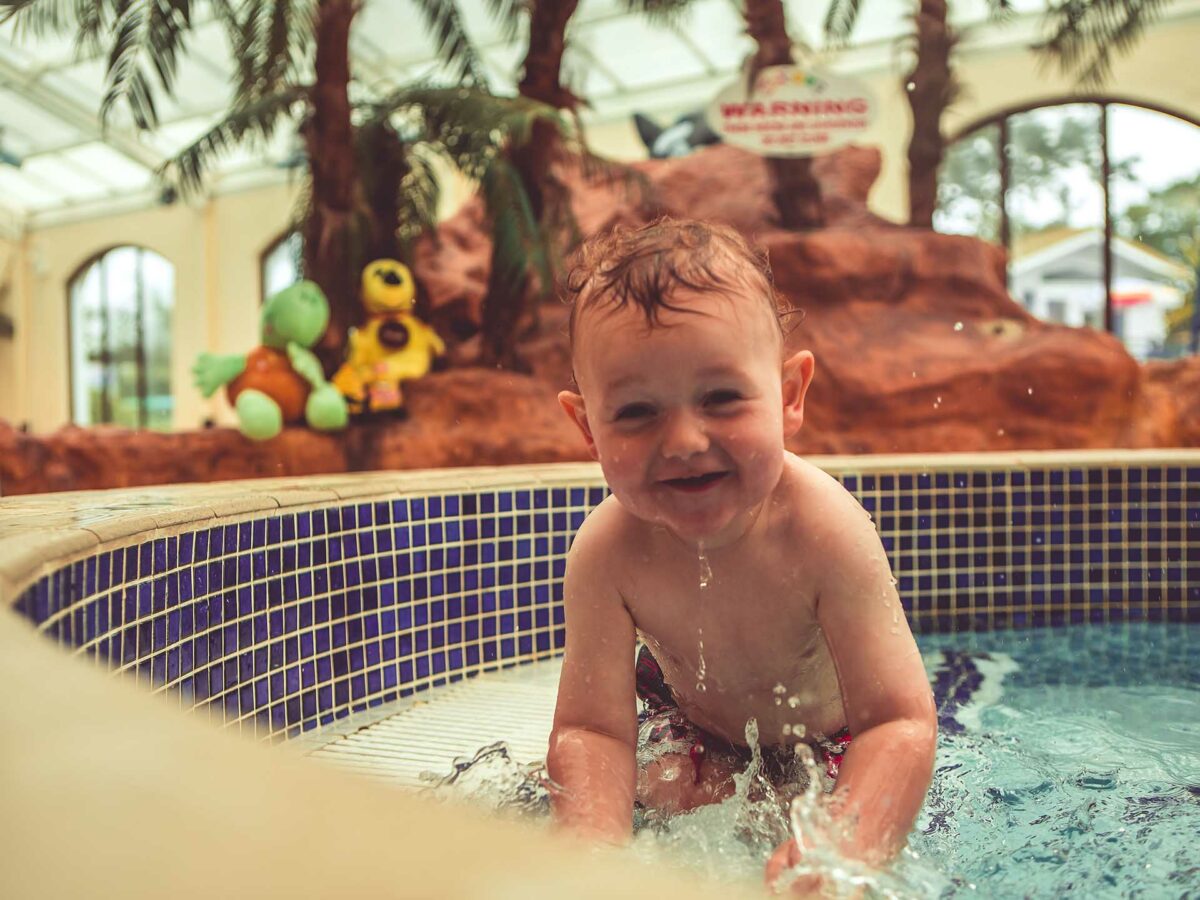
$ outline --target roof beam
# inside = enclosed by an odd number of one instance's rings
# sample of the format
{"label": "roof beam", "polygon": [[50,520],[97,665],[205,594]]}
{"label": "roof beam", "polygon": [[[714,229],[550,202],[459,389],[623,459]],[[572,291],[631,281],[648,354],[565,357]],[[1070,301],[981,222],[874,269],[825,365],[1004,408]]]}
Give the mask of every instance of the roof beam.
{"label": "roof beam", "polygon": [[163,161],[159,154],[144,145],[132,134],[127,131],[103,127],[97,113],[55,89],[44,84],[7,60],[0,57],[0,82],[47,112],[96,140],[104,142],[136,163],[152,170],[156,169]]}

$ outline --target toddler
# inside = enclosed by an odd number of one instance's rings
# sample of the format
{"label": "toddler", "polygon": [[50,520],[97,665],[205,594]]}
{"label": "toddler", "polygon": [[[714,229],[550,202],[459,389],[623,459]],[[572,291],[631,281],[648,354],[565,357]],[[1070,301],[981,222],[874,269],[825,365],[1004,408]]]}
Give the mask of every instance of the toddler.
{"label": "toddler", "polygon": [[[834,787],[828,799],[845,853],[875,865],[888,860],[902,848],[929,786],[937,723],[929,683],[899,600],[884,551],[869,517],[836,480],[784,449],[784,441],[801,427],[815,360],[808,350],[786,355],[769,268],[731,228],[697,222],[663,219],[634,230],[618,229],[585,244],[567,281],[574,374],[578,392],[561,392],[560,403],[602,468],[612,494],[585,520],[570,550],[565,587],[567,642],[547,763],[550,777],[564,788],[554,800],[556,820],[577,831],[616,844],[630,838],[634,801],[661,812],[680,812],[730,796],[733,773],[746,767],[746,722],[756,719],[766,772],[782,785],[800,775],[795,744],[808,743]],[[767,868],[769,877],[799,860],[804,850],[791,841],[778,848]],[[640,728],[634,696],[646,704]]]}

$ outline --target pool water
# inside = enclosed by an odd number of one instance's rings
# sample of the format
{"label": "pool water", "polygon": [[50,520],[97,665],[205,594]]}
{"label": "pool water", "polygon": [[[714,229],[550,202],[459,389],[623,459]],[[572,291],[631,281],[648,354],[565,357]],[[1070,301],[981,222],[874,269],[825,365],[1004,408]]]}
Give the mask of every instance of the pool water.
{"label": "pool water", "polygon": [[[940,732],[933,784],[906,851],[887,873],[869,872],[818,848],[811,865],[836,887],[866,886],[868,896],[907,897],[1200,897],[1200,856],[1195,852],[1200,828],[1200,625],[1177,623],[1130,623],[1062,628],[918,636],[939,708]],[[738,797],[640,830],[633,845],[637,855],[727,881],[760,881],[764,860],[790,827],[775,805],[748,800],[751,778],[744,778]],[[492,806],[546,815],[547,802],[534,770],[508,761],[501,748],[487,748],[440,787]],[[823,827],[820,804],[800,805],[801,826]]]}
{"label": "pool water", "polygon": [[1200,894],[1200,856],[1196,851],[1200,827],[1200,625],[1180,623],[1135,623],[1119,625],[929,636],[918,639],[924,653],[983,653],[1011,658],[1016,667],[999,684],[981,688],[967,705],[969,723],[960,730],[954,727],[953,703],[942,702],[943,717],[933,785],[909,846],[952,881],[948,895],[977,891],[982,896],[1176,897]]}

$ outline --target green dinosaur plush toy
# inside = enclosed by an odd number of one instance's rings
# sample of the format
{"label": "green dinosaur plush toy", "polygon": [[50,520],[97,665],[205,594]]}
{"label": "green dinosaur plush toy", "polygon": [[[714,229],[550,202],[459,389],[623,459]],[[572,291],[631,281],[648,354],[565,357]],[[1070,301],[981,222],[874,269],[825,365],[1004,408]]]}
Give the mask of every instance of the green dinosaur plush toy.
{"label": "green dinosaur plush toy", "polygon": [[330,311],[325,295],[315,283],[305,279],[277,293],[264,302],[261,318],[261,345],[244,355],[200,354],[192,370],[196,386],[206,398],[223,385],[227,385],[227,396],[237,413],[240,432],[254,440],[266,440],[279,434],[285,423],[305,421],[312,428],[323,431],[340,430],[348,424],[348,412],[345,399],[325,378],[319,361],[309,348],[316,344],[328,325]]}

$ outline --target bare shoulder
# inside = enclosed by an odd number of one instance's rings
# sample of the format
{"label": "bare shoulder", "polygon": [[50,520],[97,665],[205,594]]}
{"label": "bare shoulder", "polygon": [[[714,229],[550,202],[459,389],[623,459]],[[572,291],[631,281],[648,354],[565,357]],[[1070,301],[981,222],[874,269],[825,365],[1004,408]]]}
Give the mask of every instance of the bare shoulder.
{"label": "bare shoulder", "polygon": [[589,512],[577,532],[572,545],[572,553],[577,546],[582,550],[590,552],[594,549],[614,550],[631,540],[640,523],[621,506],[614,496],[610,495]]}
{"label": "bare shoulder", "polygon": [[568,574],[581,574],[585,569],[591,577],[602,575],[611,582],[613,573],[621,568],[613,565],[629,556],[631,546],[636,548],[642,523],[622,508],[611,494],[590,512],[578,530],[571,545],[568,561]]}
{"label": "bare shoulder", "polygon": [[852,532],[873,531],[874,527],[868,515],[854,496],[834,477],[806,460],[789,453],[786,459],[781,486],[787,502],[796,510],[796,517],[804,527],[806,532],[812,534],[814,526],[818,533],[846,530]]}
{"label": "bare shoulder", "polygon": [[780,488],[785,491],[784,500],[793,511],[791,527],[795,544],[818,558],[833,562],[844,562],[850,557],[874,556],[883,553],[873,521],[856,498],[835,478],[816,466],[796,456],[789,454]]}

